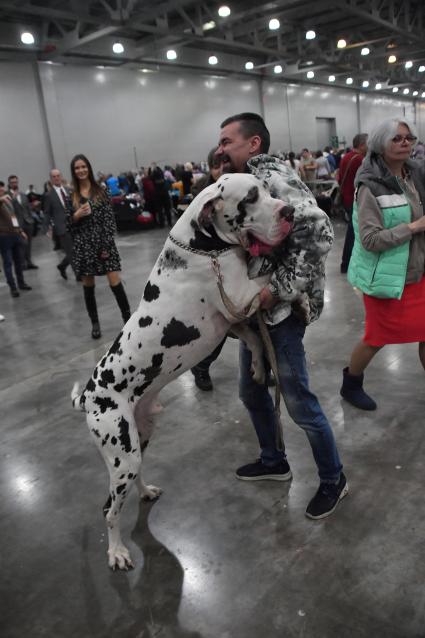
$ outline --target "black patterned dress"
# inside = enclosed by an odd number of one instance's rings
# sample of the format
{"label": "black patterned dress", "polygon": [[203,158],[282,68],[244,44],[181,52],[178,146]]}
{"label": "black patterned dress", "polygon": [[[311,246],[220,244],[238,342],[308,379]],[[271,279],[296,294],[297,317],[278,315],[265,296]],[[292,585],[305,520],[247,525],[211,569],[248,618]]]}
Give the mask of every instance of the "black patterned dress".
{"label": "black patterned dress", "polygon": [[117,233],[115,218],[109,197],[106,193],[104,197],[95,200],[89,199],[92,214],[75,222],[71,219],[75,210],[70,206],[68,210],[68,225],[73,238],[73,244],[72,263],[75,273],[80,276],[88,275],[93,276],[104,275],[109,272],[121,271],[121,260],[113,237]]}

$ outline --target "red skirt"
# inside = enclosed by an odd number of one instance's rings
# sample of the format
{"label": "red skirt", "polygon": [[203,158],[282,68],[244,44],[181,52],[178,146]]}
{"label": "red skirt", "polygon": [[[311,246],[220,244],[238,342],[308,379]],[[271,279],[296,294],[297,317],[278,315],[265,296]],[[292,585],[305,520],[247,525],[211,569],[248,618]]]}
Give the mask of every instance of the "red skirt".
{"label": "red skirt", "polygon": [[364,294],[363,297],[366,315],[365,322],[365,332],[363,341],[369,345],[376,346],[382,346],[390,344],[425,342],[425,275],[420,282],[406,285],[400,300],[378,298]]}

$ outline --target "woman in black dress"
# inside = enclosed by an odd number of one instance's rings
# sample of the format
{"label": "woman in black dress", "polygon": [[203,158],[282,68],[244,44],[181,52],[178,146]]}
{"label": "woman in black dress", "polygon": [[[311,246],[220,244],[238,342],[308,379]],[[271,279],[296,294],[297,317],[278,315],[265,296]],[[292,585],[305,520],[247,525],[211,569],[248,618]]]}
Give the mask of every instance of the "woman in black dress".
{"label": "woman in black dress", "polygon": [[131,314],[127,297],[120,279],[120,257],[114,241],[116,230],[115,218],[107,192],[96,183],[90,163],[84,155],[78,154],[71,160],[71,171],[73,186],[72,205],[69,211],[70,230],[73,238],[73,267],[77,275],[82,279],[86,308],[92,323],[92,336],[95,340],[101,337],[95,294],[95,276],[106,275],[121,312],[124,323],[130,318]]}

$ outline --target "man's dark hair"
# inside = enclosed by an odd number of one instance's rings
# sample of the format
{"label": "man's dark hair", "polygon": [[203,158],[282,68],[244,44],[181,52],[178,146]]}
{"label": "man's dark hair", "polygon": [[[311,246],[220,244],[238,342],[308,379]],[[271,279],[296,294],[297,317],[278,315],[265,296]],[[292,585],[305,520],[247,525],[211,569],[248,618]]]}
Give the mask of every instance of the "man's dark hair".
{"label": "man's dark hair", "polygon": [[11,179],[18,179],[18,176],[16,175],[9,175],[8,180],[9,183]]}
{"label": "man's dark hair", "polygon": [[5,185],[6,184],[2,181],[0,181],[0,187],[4,187]]}
{"label": "man's dark hair", "polygon": [[356,134],[353,139],[353,148],[358,148],[363,144],[367,142],[368,134],[362,133],[360,134]]}
{"label": "man's dark hair", "polygon": [[261,116],[255,113],[245,112],[229,117],[222,122],[221,127],[222,128],[234,122],[238,122],[240,125],[240,130],[245,139],[258,135],[261,139],[260,153],[268,153],[270,146],[270,134]]}

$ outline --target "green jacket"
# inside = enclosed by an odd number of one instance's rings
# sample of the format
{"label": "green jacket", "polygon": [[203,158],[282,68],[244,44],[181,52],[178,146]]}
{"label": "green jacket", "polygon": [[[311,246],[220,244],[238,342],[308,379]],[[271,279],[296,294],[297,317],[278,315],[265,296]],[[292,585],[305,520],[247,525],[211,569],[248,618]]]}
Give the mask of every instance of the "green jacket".
{"label": "green jacket", "polygon": [[[380,298],[395,298],[400,299],[404,290],[409,254],[409,241],[382,252],[374,252],[366,250],[362,245],[359,234],[357,202],[353,204],[353,224],[355,236],[355,241],[348,271],[348,280],[352,285],[368,295]],[[377,200],[381,208],[383,223],[386,229],[392,228],[402,223],[411,223],[411,209],[404,194],[378,196]]]}

